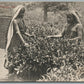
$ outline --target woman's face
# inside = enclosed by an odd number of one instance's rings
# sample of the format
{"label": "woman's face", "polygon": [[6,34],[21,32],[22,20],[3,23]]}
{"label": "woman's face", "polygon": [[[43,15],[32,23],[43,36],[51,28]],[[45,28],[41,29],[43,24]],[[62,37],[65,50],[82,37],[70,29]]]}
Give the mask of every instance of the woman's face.
{"label": "woman's face", "polygon": [[25,9],[24,8],[22,9],[21,10],[19,14],[19,17],[22,18],[24,17]]}
{"label": "woman's face", "polygon": [[76,21],[75,16],[70,14],[70,15],[67,16],[67,22],[71,24],[76,23]]}
{"label": "woman's face", "polygon": [[67,17],[68,24],[69,22],[70,24],[73,20],[73,18],[71,17]]}

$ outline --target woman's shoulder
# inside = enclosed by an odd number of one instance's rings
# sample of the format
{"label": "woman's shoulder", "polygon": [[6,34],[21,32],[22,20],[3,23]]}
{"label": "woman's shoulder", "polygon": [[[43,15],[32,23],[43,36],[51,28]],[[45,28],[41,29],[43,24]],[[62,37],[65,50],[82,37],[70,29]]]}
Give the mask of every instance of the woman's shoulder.
{"label": "woman's shoulder", "polygon": [[79,23],[75,25],[72,29],[72,31],[82,30],[81,29],[83,28],[81,23]]}
{"label": "woman's shoulder", "polygon": [[15,24],[17,24],[21,21],[18,19],[14,19],[13,22]]}
{"label": "woman's shoulder", "polygon": [[82,29],[83,27],[81,23],[78,23],[77,25],[77,29]]}

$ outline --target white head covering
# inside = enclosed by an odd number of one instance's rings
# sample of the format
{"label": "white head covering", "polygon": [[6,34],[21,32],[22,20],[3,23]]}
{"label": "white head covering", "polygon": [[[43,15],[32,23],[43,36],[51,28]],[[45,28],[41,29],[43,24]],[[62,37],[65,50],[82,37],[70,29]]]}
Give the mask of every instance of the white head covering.
{"label": "white head covering", "polygon": [[77,11],[73,10],[69,10],[69,13],[74,15],[79,23],[81,24],[80,20],[81,14],[80,15]]}
{"label": "white head covering", "polygon": [[15,8],[14,9],[14,15],[11,21],[9,26],[7,38],[6,51],[6,53],[8,49],[12,38],[13,36],[13,22],[14,20],[18,15],[21,9],[25,7],[22,5],[20,5]]}

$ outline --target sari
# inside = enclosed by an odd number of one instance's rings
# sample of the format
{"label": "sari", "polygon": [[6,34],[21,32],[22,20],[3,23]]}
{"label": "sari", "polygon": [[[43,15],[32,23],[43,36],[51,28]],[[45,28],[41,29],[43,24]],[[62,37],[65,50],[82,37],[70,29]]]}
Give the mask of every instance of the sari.
{"label": "sari", "polygon": [[[14,60],[16,56],[17,58],[17,53],[20,47],[21,49],[23,46],[23,44],[17,32],[21,32],[20,33],[25,41],[26,37],[27,38],[25,35],[25,34],[27,27],[26,27],[22,18],[17,18],[22,8],[23,10],[24,6],[20,5],[18,6],[14,9],[14,15],[10,23],[7,36],[7,42],[5,50],[6,52],[6,59],[4,65],[5,68],[8,69],[9,69],[9,73],[12,73],[14,71],[14,67],[16,66],[13,66],[15,61]],[[17,21],[16,25],[15,22],[13,21],[17,20]],[[18,26],[17,30],[16,27],[16,26]]]}

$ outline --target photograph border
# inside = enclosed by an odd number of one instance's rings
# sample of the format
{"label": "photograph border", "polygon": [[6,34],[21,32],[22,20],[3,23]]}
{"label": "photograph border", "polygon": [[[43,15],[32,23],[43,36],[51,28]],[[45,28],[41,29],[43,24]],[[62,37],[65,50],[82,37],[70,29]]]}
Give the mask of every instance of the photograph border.
{"label": "photograph border", "polygon": [[[21,84],[19,83],[24,84],[28,84],[26,83],[31,84],[35,83],[38,84],[46,84],[44,83],[49,84],[84,84],[84,82],[80,81],[81,82],[76,81],[78,82],[36,82],[28,81],[30,82],[26,81],[28,82],[24,81],[17,81],[13,82],[11,81],[7,81],[1,82],[0,80],[0,84],[10,84],[8,83],[13,84]],[[0,2],[84,2],[84,0],[0,0]]]}

